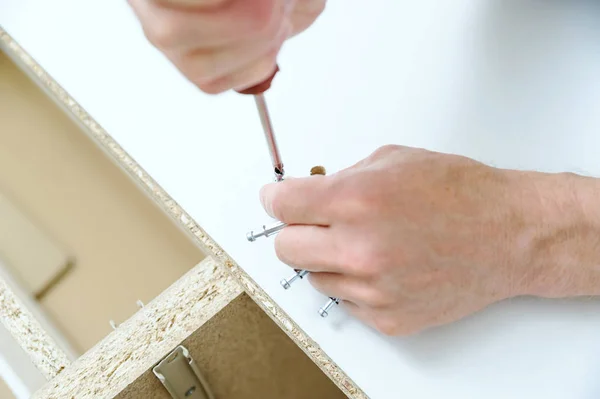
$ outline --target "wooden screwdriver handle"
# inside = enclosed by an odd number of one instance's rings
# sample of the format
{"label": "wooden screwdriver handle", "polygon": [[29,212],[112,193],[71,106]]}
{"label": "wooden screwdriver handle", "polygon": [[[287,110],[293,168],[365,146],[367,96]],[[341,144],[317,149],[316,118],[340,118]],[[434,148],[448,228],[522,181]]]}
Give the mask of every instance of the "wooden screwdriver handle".
{"label": "wooden screwdriver handle", "polygon": [[255,95],[264,93],[266,91],[270,88],[272,81],[279,70],[280,69],[277,65],[276,68],[272,75],[268,78],[262,82],[256,85],[246,89],[237,91],[238,93],[245,94]]}

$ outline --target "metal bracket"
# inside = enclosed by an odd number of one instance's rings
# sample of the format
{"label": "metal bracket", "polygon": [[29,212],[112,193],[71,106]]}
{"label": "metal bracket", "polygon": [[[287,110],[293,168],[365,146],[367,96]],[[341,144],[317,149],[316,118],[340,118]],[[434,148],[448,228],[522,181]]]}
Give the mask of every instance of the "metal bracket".
{"label": "metal bracket", "polygon": [[170,394],[175,399],[215,399],[206,381],[186,348],[182,346],[178,346],[158,364],[153,368],[153,372],[165,387]]}

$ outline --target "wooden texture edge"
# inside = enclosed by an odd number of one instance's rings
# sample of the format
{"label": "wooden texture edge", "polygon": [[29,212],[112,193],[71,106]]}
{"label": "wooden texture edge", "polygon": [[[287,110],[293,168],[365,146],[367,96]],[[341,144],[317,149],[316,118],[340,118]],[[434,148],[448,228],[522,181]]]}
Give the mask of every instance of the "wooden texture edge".
{"label": "wooden texture edge", "polygon": [[44,88],[53,100],[65,109],[67,113],[77,121],[85,132],[102,148],[111,156],[114,160],[186,233],[190,235],[202,250],[219,261],[242,286],[248,294],[274,321],[321,369],[350,399],[364,399],[369,398],[322,349],[277,305],[229,255],[161,188],[158,184],[51,76],[0,26],[0,41],[27,72],[37,84]]}
{"label": "wooden texture edge", "polygon": [[35,366],[47,380],[51,380],[64,370],[71,363],[65,352],[61,349],[24,304],[19,300],[15,294],[4,280],[0,278],[0,318],[3,325],[10,333],[20,346],[27,354]]}
{"label": "wooden texture edge", "polygon": [[85,399],[114,397],[169,353],[172,349],[209,320],[244,291],[241,287],[214,259],[207,257],[154,299],[78,359],[73,364],[35,393],[32,398],[70,398]]}

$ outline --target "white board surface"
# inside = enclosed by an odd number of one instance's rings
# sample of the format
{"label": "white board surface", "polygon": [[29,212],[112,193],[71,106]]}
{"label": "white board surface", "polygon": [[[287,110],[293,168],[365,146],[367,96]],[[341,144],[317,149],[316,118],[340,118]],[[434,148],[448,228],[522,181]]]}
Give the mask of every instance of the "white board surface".
{"label": "white board surface", "polygon": [[[277,261],[270,240],[248,244],[244,234],[268,221],[258,202],[258,188],[272,178],[269,159],[252,98],[231,93],[215,97],[202,94],[182,77],[167,60],[147,43],[125,1],[27,0],[0,0],[0,24],[116,139],[267,292],[371,398],[553,398],[588,399],[600,397],[600,302],[591,299],[551,301],[520,299],[499,304],[462,321],[412,338],[386,338],[337,311],[324,321],[315,312],[325,299],[304,282],[283,291],[277,281],[289,275],[289,269]],[[281,71],[267,97],[288,175],[306,175],[311,166],[322,164],[331,172],[350,165],[383,144],[401,144],[466,155],[496,166],[551,171],[567,170],[600,175],[600,5],[592,0],[567,2],[526,0],[388,1],[331,0],[325,13],[315,26],[285,46],[280,59]]]}

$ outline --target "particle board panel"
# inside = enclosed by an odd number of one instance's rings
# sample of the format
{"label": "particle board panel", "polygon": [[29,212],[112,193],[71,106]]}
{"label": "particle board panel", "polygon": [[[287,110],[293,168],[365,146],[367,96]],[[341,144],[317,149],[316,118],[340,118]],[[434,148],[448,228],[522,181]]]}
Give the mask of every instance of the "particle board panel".
{"label": "particle board panel", "polygon": [[21,347],[29,356],[33,363],[46,379],[50,380],[58,374],[62,372],[70,362],[69,358],[47,331],[43,327],[34,315],[23,303],[9,286],[6,281],[0,278],[0,320],[3,325]]}
{"label": "particle board panel", "polygon": [[[186,339],[182,343],[190,352],[214,393],[215,397],[221,399],[255,399],[274,398],[297,399],[339,399],[347,397],[336,386],[255,303],[248,295],[242,294],[233,301]],[[170,399],[170,396],[150,369],[118,395],[116,399]]]}
{"label": "particle board panel", "polygon": [[241,287],[211,258],[206,258],[167,289],[103,339],[33,395],[33,399],[48,398],[66,398],[89,399],[114,397],[165,356],[177,345],[213,317],[242,292]]}

